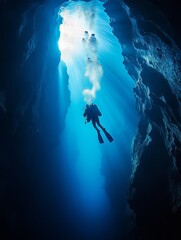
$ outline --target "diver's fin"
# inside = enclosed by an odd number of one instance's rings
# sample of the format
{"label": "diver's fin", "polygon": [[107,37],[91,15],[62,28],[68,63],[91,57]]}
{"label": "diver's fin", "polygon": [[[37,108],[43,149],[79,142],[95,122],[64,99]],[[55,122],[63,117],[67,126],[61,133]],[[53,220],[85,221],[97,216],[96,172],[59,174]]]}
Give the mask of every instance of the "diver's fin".
{"label": "diver's fin", "polygon": [[98,134],[98,139],[100,144],[104,143],[103,139],[99,131]]}
{"label": "diver's fin", "polygon": [[105,130],[103,130],[108,140],[111,142],[114,140],[110,134],[104,129]]}

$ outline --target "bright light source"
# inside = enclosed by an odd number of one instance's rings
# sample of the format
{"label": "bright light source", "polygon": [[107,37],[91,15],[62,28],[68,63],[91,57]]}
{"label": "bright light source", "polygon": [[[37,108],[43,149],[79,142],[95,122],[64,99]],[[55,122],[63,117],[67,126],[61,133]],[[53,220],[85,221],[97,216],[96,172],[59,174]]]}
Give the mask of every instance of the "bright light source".
{"label": "bright light source", "polygon": [[[76,70],[77,73],[79,68],[81,69],[80,65],[84,64],[85,68],[85,71],[82,71],[82,80],[85,76],[88,80],[87,87],[81,90],[85,103],[91,103],[96,97],[96,92],[101,89],[100,82],[103,74],[103,70],[101,65],[98,60],[98,42],[97,37],[96,26],[97,22],[95,21],[97,13],[96,3],[97,2],[93,1],[89,3],[80,2],[78,3],[72,2],[61,9],[60,14],[63,20],[62,24],[60,26],[60,31],[59,48],[61,52],[61,59],[65,62],[67,67],[74,67],[78,60],[79,66]],[[92,85],[90,88],[90,84]]]}
{"label": "bright light source", "polygon": [[80,55],[82,48],[82,39],[84,36],[85,31],[89,31],[91,34],[90,24],[85,14],[86,14],[85,10],[79,6],[80,7],[75,7],[71,9],[66,9],[62,8],[62,10],[60,14],[63,19],[63,24],[60,25],[60,29],[61,35],[58,43],[60,51],[61,51],[61,57],[66,63],[68,62],[72,62],[72,58],[79,53]]}

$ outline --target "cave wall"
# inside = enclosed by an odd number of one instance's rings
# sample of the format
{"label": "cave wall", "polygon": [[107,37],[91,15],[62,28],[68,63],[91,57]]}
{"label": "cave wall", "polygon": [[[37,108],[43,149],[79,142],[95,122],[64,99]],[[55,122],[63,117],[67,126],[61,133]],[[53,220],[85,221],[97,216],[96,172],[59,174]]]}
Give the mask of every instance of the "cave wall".
{"label": "cave wall", "polygon": [[[137,134],[134,140],[133,152],[132,159],[133,167],[128,196],[128,202],[129,206],[133,211],[128,221],[128,225],[126,239],[181,239],[180,224],[181,217],[180,212],[181,192],[180,186],[181,180],[180,176],[181,142],[180,122],[181,118],[180,105],[180,75],[181,67],[180,34],[179,30],[175,24],[178,19],[174,14],[178,14],[179,5],[166,0],[164,3],[160,1],[126,1],[109,1],[105,4],[106,10],[111,18],[113,30],[121,45],[124,58],[124,63],[127,70],[135,82],[134,92],[137,100],[136,106],[140,116]],[[175,9],[174,13],[171,11]]]}
{"label": "cave wall", "polygon": [[[60,54],[57,43],[59,36],[57,17],[57,8],[63,1],[38,1],[0,1],[0,13],[1,35],[0,41],[1,61],[0,102],[0,150],[1,154],[0,161],[1,189],[0,206],[0,239],[38,239],[41,235],[41,239],[54,239],[61,235],[61,230],[57,224],[61,225],[62,217],[60,212],[63,210],[56,208],[60,205],[61,193],[57,188],[60,173],[58,163],[53,156],[53,152],[58,142],[60,132],[63,127],[60,120],[64,118],[66,113],[60,113],[60,105],[58,99],[59,95],[58,88],[58,66],[60,59]],[[67,109],[69,103],[69,97],[67,97],[65,104]],[[68,96],[68,90],[66,87],[65,91]]]}

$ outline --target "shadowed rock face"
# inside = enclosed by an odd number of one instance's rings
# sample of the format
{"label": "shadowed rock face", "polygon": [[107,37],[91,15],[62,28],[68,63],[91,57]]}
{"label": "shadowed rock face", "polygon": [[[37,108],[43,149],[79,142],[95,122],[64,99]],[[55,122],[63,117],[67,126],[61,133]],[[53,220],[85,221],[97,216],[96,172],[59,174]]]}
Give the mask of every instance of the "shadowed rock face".
{"label": "shadowed rock face", "polygon": [[[1,57],[1,70],[0,93],[1,104],[0,109],[0,169],[1,181],[0,212],[0,239],[36,239],[40,237],[42,239],[56,239],[55,235],[60,237],[61,231],[57,225],[61,224],[61,210],[57,208],[58,204],[56,204],[57,199],[62,199],[61,192],[56,190],[58,182],[58,176],[62,174],[58,169],[58,162],[52,161],[52,157],[53,150],[58,142],[59,133],[61,131],[66,112],[61,115],[59,111],[60,107],[58,97],[58,67],[60,54],[56,43],[59,37],[56,6],[58,6],[56,2],[50,4],[46,1],[1,1],[0,6],[0,11],[1,37],[0,41]],[[69,105],[69,93],[66,85],[64,91],[67,98],[65,101],[65,110]]]}
{"label": "shadowed rock face", "polygon": [[130,230],[130,239],[147,239],[179,239],[181,234],[179,229],[180,215],[180,179],[181,170],[180,165],[181,154],[180,97],[180,70],[181,54],[180,47],[180,34],[175,24],[176,18],[172,11],[173,10],[176,15],[178,12],[170,1],[165,1],[162,5],[160,1],[139,1],[139,3],[133,1],[125,0],[124,2],[118,1],[114,4],[108,1],[106,4],[106,10],[112,19],[112,26],[115,34],[119,40],[122,46],[125,67],[136,83],[134,91],[137,101],[137,109],[140,114],[140,121],[138,127],[138,131],[134,141],[133,154],[132,158],[133,164],[133,169],[128,196],[128,202],[135,218],[135,231],[132,235]]}
{"label": "shadowed rock face", "polygon": [[[64,226],[63,193],[65,191],[63,181],[58,183],[58,178],[61,174],[59,163],[50,161],[53,157],[53,151],[56,146],[69,103],[69,93],[67,85],[64,90],[67,97],[65,111],[59,115],[60,106],[58,102],[57,81],[57,71],[60,55],[56,44],[58,37],[57,7],[65,1],[8,1],[3,0],[0,4],[0,21],[2,32],[0,42],[1,59],[0,104],[0,168],[1,184],[0,211],[1,235],[5,234],[5,239],[37,239],[57,239],[62,235],[68,236],[69,229]],[[125,239],[151,239],[181,239],[180,225],[181,219],[181,162],[181,124],[180,98],[181,56],[180,45],[181,41],[179,21],[180,17],[180,11],[176,1],[143,0],[137,1],[124,0],[126,1],[109,1],[105,3],[106,12],[111,16],[113,30],[121,45],[126,69],[135,82],[135,95],[140,119],[136,136],[135,136],[132,156],[133,168],[128,195],[129,206],[132,211],[126,225],[127,230]],[[57,192],[57,184],[61,184],[61,191]],[[61,199],[61,208],[57,210],[58,203]],[[109,193],[112,189],[107,189]]]}

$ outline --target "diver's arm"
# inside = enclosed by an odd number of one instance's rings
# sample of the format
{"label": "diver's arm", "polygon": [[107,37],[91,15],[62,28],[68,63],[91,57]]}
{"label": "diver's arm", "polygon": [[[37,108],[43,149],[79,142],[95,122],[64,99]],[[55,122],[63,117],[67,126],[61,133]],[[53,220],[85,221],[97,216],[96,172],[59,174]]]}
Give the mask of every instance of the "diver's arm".
{"label": "diver's arm", "polygon": [[83,114],[84,117],[86,117],[87,113],[87,109],[86,108]]}

